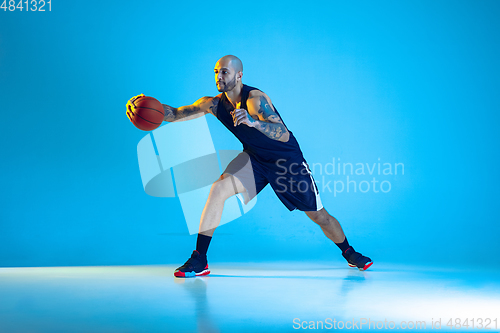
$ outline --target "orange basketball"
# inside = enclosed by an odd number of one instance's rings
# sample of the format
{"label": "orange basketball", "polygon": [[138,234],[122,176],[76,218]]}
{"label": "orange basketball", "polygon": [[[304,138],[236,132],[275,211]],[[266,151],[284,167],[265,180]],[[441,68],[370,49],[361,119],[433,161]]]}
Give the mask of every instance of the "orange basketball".
{"label": "orange basketball", "polygon": [[164,119],[164,110],[162,104],[156,99],[152,97],[145,96],[141,94],[129,100],[127,104],[127,115],[131,122],[138,128],[144,131],[150,131],[155,129],[160,126]]}

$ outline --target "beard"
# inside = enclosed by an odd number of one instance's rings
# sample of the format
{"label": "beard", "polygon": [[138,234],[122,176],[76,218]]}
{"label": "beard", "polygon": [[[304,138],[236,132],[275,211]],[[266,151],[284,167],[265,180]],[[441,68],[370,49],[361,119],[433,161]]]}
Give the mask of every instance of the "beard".
{"label": "beard", "polygon": [[234,77],[230,82],[226,83],[222,83],[222,81],[218,87],[218,91],[221,92],[225,92],[230,91],[235,88],[236,84],[236,73]]}

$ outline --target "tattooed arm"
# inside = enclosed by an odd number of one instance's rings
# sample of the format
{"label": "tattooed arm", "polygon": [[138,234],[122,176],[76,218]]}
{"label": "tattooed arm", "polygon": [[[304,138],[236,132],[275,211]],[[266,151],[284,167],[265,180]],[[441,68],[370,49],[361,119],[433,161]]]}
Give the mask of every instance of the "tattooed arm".
{"label": "tattooed arm", "polygon": [[247,102],[248,111],[243,109],[239,109],[239,107],[233,111],[233,118],[235,126],[242,124],[255,128],[271,139],[283,142],[287,142],[289,139],[289,133],[287,129],[276,112],[268,96],[264,93],[258,90],[254,90],[250,92]]}
{"label": "tattooed arm", "polygon": [[164,121],[171,122],[183,121],[197,118],[206,114],[209,113],[216,115],[217,110],[217,106],[221,96],[221,94],[214,97],[203,97],[201,98],[191,105],[174,108],[163,103],[163,107],[165,112]]}

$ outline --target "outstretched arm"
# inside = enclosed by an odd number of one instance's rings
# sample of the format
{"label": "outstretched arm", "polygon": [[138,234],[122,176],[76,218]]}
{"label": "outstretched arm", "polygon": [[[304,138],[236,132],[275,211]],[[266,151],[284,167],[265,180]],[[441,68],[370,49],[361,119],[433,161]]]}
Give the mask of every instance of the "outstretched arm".
{"label": "outstretched arm", "polygon": [[191,105],[174,108],[163,103],[163,107],[165,112],[164,121],[171,122],[183,121],[197,118],[206,114],[209,113],[216,115],[217,110],[217,106],[220,99],[220,95],[213,97],[203,97],[201,98]]}
{"label": "outstretched arm", "polygon": [[287,129],[276,112],[268,96],[262,92],[254,90],[251,93],[247,101],[247,105],[248,111],[243,109],[236,108],[233,112],[233,118],[235,126],[242,124],[255,128],[270,138],[274,140],[285,142],[289,141],[289,133]]}

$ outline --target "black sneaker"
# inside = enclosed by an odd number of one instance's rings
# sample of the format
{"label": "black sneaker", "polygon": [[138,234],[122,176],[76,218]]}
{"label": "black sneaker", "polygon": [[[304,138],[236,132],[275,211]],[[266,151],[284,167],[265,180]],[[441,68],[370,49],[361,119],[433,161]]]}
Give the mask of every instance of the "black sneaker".
{"label": "black sneaker", "polygon": [[191,277],[206,275],[210,273],[208,266],[206,255],[203,259],[198,251],[194,250],[190,258],[186,262],[185,264],[175,270],[174,275],[176,277],[184,278]]}
{"label": "black sneaker", "polygon": [[367,257],[357,252],[351,247],[349,247],[342,255],[347,261],[349,266],[352,267],[357,267],[359,270],[363,271],[369,268],[373,263],[370,258]]}

